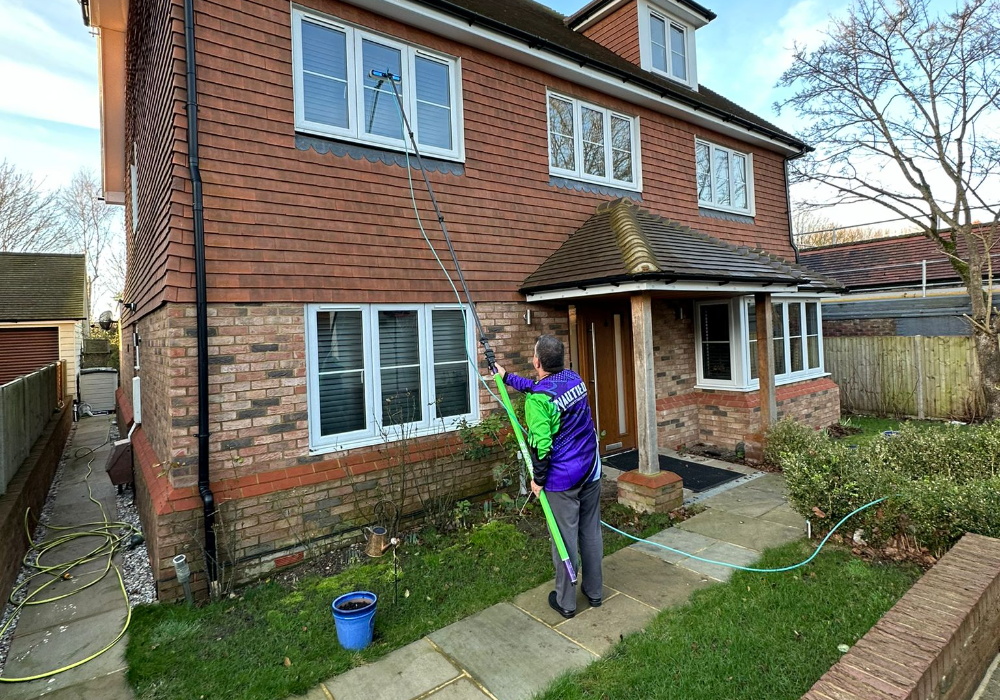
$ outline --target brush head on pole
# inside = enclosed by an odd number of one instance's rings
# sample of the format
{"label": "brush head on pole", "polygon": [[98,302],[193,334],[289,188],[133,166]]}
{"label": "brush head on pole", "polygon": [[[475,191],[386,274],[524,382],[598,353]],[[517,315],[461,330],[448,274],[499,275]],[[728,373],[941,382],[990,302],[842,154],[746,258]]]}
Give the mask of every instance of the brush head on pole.
{"label": "brush head on pole", "polygon": [[401,76],[394,74],[389,71],[383,71],[372,69],[368,73],[368,77],[373,80],[383,81],[390,80],[396,83],[401,83]]}

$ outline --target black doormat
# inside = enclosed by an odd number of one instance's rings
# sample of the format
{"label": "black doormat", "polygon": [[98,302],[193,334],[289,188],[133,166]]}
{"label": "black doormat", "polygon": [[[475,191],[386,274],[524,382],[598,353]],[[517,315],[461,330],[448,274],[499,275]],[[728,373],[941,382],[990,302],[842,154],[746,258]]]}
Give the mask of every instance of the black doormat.
{"label": "black doormat", "polygon": [[[659,455],[660,470],[673,472],[682,478],[684,487],[696,492],[700,492],[717,486],[740,477],[741,473],[662,455]],[[624,472],[638,469],[638,450],[630,450],[616,455],[602,458],[603,463],[609,466]]]}

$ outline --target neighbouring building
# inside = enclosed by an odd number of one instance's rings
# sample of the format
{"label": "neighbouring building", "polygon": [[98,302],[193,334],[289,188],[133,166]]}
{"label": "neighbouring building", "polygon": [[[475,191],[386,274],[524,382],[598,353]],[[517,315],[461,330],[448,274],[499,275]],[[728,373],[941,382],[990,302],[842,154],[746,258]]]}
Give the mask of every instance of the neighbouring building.
{"label": "neighbouring building", "polygon": [[87,276],[84,254],[22,253],[0,253],[0,385],[44,366],[61,360],[65,362],[66,396],[76,396],[82,345],[87,329]]}
{"label": "neighbouring building", "polygon": [[[443,245],[422,179],[408,153],[392,86],[369,76],[373,68],[402,76],[399,89],[480,315],[502,364],[527,373],[535,336],[552,332],[567,341],[574,366],[587,380],[607,452],[639,446],[643,474],[653,475],[658,447],[705,443],[759,453],[761,425],[781,413],[824,427],[839,418],[838,390],[823,369],[821,297],[837,284],[798,265],[790,234],[785,164],[809,146],[698,83],[696,34],[716,15],[692,0],[597,1],[568,18],[529,0],[256,0],[84,0],[84,21],[99,31],[105,197],[126,206],[129,258],[122,329],[122,420],[141,410],[141,425],[133,434],[140,508],[161,597],[179,595],[170,560],[178,551],[198,555],[206,509],[218,507],[233,535],[226,556],[250,575],[302,558],[306,540],[329,543],[356,531],[385,490],[404,443],[413,469],[412,509],[438,497],[470,497],[493,488],[490,460],[469,460],[455,428],[497,407],[465,359],[479,354],[476,337],[417,227],[416,206],[432,241]],[[203,216],[207,328],[199,333],[197,300]],[[199,395],[199,342],[206,341],[207,391]],[[208,399],[208,432],[199,433],[199,400]]]}

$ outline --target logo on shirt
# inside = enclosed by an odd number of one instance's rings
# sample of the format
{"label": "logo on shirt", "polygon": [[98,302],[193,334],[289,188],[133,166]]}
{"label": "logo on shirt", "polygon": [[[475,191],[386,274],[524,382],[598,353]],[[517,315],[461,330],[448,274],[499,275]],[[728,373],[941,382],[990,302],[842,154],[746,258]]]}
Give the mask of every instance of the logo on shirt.
{"label": "logo on shirt", "polygon": [[586,397],[587,393],[585,385],[581,383],[573,387],[559,397],[554,400],[555,404],[561,411],[565,411],[571,406],[577,403],[582,399]]}

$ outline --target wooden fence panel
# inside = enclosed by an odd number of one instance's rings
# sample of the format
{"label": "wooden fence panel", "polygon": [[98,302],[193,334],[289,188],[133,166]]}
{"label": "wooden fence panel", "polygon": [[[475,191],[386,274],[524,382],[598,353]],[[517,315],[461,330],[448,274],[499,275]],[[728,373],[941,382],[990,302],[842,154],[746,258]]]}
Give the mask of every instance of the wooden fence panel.
{"label": "wooden fence panel", "polygon": [[826,368],[840,388],[842,409],[848,412],[890,416],[970,420],[981,413],[983,399],[977,383],[978,367],[972,338],[959,336],[912,337],[879,336],[875,337],[832,337],[824,339]]}
{"label": "wooden fence panel", "polygon": [[0,495],[4,494],[9,483],[14,477],[48,423],[62,398],[58,395],[58,378],[63,370],[61,362],[43,368],[0,387]]}

